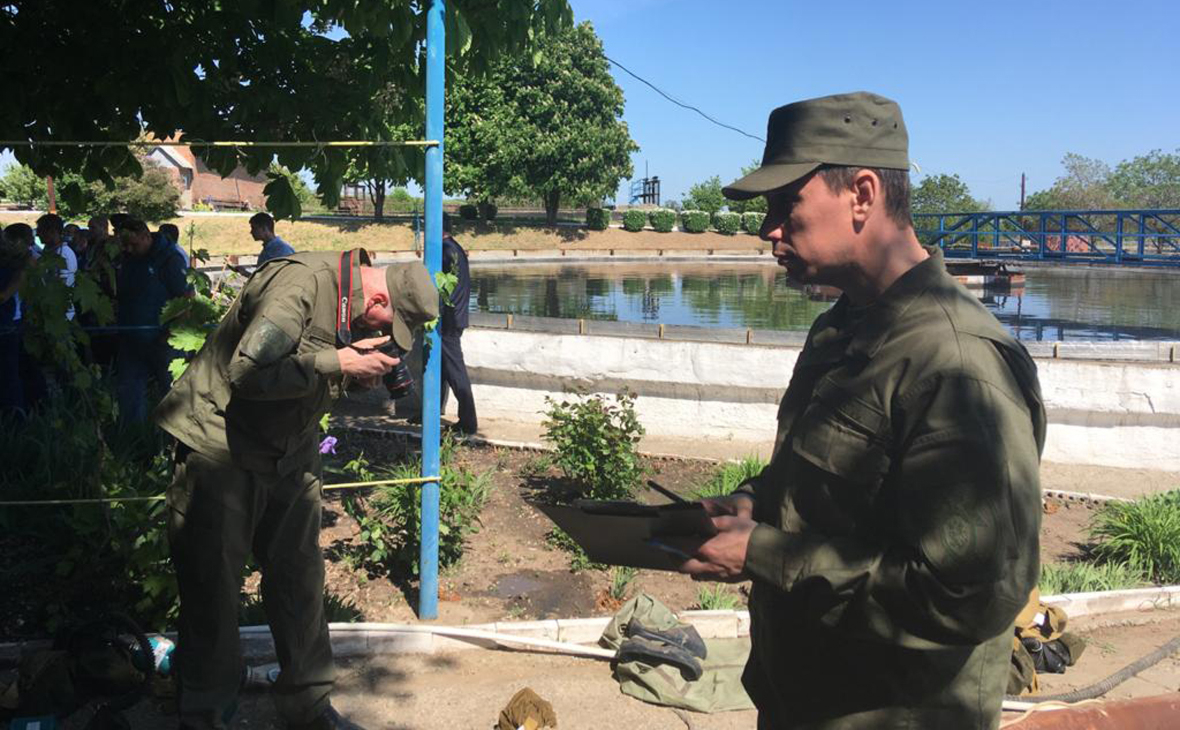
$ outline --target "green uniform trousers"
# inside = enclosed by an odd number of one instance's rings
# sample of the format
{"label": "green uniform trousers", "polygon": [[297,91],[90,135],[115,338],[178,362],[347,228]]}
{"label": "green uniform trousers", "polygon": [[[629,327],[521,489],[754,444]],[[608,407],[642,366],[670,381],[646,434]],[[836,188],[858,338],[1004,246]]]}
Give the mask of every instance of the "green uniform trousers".
{"label": "green uniform trousers", "polygon": [[309,722],[327,709],[335,673],[323,606],[324,564],[318,541],[321,525],[321,483],[318,454],[305,466],[285,475],[255,473],[207,457],[179,445],[173,482],[168,493],[170,546],[180,591],[180,614],[177,653],[180,725],[182,729],[224,728],[233,714],[243,673],[238,628],[241,579],[248,556],[252,553],[262,572],[261,592],[281,671],[272,693],[279,714],[290,723]]}

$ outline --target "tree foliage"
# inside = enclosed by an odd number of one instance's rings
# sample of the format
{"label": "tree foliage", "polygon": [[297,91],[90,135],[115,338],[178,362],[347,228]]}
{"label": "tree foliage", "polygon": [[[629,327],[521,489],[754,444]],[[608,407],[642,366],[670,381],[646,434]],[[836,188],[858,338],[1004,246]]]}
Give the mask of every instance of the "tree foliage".
{"label": "tree foliage", "polygon": [[578,205],[594,205],[617,189],[618,181],[633,174],[629,155],[637,149],[623,120],[624,97],[610,74],[601,43],[589,22],[565,31],[547,35],[539,44],[538,55],[503,59],[485,76],[466,75],[458,77],[447,108],[449,125],[445,152],[447,161],[446,189],[449,194],[465,194],[480,201],[498,197],[541,198],[550,224],[556,221],[557,208],[564,199]]}
{"label": "tree foliage", "polygon": [[[58,0],[13,0],[0,7],[0,41],[4,48],[22,50],[6,55],[5,82],[13,90],[0,107],[0,139],[134,141],[144,130],[162,140],[183,130],[185,140],[291,140],[390,139],[401,122],[413,125],[413,139],[422,139],[416,103],[423,96],[427,3],[404,0],[242,0],[230,3],[200,0],[130,3],[102,0],[71,4]],[[533,40],[572,24],[568,0],[450,0],[446,16],[446,54],[455,70],[486,70],[500,54],[529,51]],[[268,168],[274,156],[289,170],[311,169],[326,206],[335,207],[350,158],[343,148],[194,147],[209,168],[225,176],[241,165],[254,175]],[[85,182],[138,173],[140,164],[132,150],[120,147],[15,147],[11,150],[40,177],[79,169]],[[268,207],[281,218],[293,215],[297,198],[287,177],[277,176],[267,185]],[[103,49],[101,63],[80,62],[78,50],[82,41],[87,48]],[[61,191],[63,199],[79,200],[81,186],[70,186]],[[335,41],[324,33],[337,26],[348,34]],[[70,79],[68,91],[46,79]]]}
{"label": "tree foliage", "polygon": [[[764,196],[759,195],[744,201],[739,201],[731,200],[727,201],[727,206],[730,211],[740,213],[754,212],[759,213],[767,213],[767,202]],[[760,160],[755,159],[741,169],[741,177],[749,174],[761,166]]]}
{"label": "tree foliage", "polygon": [[1033,193],[1026,198],[1025,210],[1094,210],[1109,209],[1117,206],[1108,184],[1111,171],[1109,166],[1103,161],[1068,152],[1061,162],[1065,171],[1049,189]]}
{"label": "tree foliage", "polygon": [[0,189],[6,199],[31,207],[35,205],[46,196],[47,186],[46,180],[38,175],[28,166],[19,164],[10,164],[0,182]]}
{"label": "tree foliage", "polygon": [[1107,183],[1110,193],[1120,205],[1136,208],[1180,209],[1180,150],[1175,154],[1164,153],[1159,150],[1153,150],[1147,154],[1119,163],[1109,177]]}
{"label": "tree foliage", "polygon": [[982,211],[989,207],[986,202],[978,200],[972,196],[968,187],[956,174],[926,175],[920,183],[911,189],[911,213],[918,214],[966,213]]}
{"label": "tree foliage", "polygon": [[683,209],[688,210],[698,210],[707,212],[711,215],[719,211],[727,202],[722,193],[722,188],[720,177],[716,175],[704,181],[691,186],[682,201]]}

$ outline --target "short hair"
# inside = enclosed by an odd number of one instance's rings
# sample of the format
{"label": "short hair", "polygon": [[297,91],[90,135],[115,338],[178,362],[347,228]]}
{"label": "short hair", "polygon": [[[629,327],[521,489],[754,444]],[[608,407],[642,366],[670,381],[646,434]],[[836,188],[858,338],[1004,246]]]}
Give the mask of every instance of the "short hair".
{"label": "short hair", "polygon": [[264,226],[273,231],[274,229],[274,218],[265,212],[260,212],[253,215],[249,220],[249,224]]}
{"label": "short hair", "polygon": [[61,217],[52,213],[48,213],[39,217],[36,222],[36,228],[44,228],[49,231],[54,231],[58,233],[62,233],[64,229],[64,223]]}
{"label": "short hair", "polygon": [[108,225],[110,221],[107,216],[103,215],[95,215],[90,217],[88,221],[88,227],[92,224],[98,223],[99,226]]}
{"label": "short hair", "polygon": [[180,232],[177,225],[169,223],[165,223],[160,225],[158,231],[174,243],[179,242]]}
{"label": "short hair", "polygon": [[122,222],[121,230],[133,233],[150,233],[148,226],[141,220],[129,216]]}
{"label": "short hair", "polygon": [[451,217],[449,213],[443,213],[442,218],[442,231],[445,233],[451,233],[452,229],[452,224]]}
{"label": "short hair", "polygon": [[33,244],[35,238],[33,229],[27,223],[13,223],[3,229],[3,237],[5,241],[21,243],[27,248]]}
{"label": "short hair", "polygon": [[71,223],[64,226],[64,230],[68,231],[72,229],[71,236],[75,232],[81,230],[81,227],[75,223]]}
{"label": "short hair", "polygon": [[885,198],[885,209],[889,218],[901,228],[912,227],[910,203],[910,184],[908,170],[854,166],[825,165],[816,172],[831,192],[835,193],[850,188],[858,171],[864,169],[870,170],[881,180]]}
{"label": "short hair", "polygon": [[110,215],[109,220],[113,230],[113,232],[118,233],[123,228],[127,221],[131,219],[130,215],[126,213],[115,213]]}

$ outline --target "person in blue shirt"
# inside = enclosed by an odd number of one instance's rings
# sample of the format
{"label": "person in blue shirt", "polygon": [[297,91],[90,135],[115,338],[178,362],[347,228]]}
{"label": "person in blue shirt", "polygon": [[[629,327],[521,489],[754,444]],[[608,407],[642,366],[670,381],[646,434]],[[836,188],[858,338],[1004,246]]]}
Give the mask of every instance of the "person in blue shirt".
{"label": "person in blue shirt", "polygon": [[177,225],[169,223],[164,223],[159,226],[158,233],[162,234],[170,240],[177,251],[179,251],[183,259],[185,270],[190,264],[188,252],[179,244],[180,232]]}
{"label": "person in blue shirt", "polygon": [[123,224],[119,233],[122,255],[117,278],[117,326],[133,328],[121,331],[116,359],[117,387],[121,420],[126,424],[144,422],[149,414],[148,389],[152,384],[155,399],[163,395],[172,384],[168,366],[175,353],[167,342],[167,331],[159,328],[161,311],[168,300],[192,294],[187,282],[184,257],[167,236],[159,233],[152,234],[142,221],[130,219]]}
{"label": "person in blue shirt", "polygon": [[24,271],[32,260],[27,244],[17,237],[0,236],[0,416],[11,414],[22,415],[27,407],[21,370],[22,336],[20,328],[22,315],[21,304],[18,291],[23,279]]}
{"label": "person in blue shirt", "polygon": [[253,239],[262,243],[262,249],[257,259],[257,265],[260,266],[272,258],[287,256],[296,252],[292,247],[275,234],[274,227],[274,220],[269,214],[260,212],[249,219],[251,235]]}

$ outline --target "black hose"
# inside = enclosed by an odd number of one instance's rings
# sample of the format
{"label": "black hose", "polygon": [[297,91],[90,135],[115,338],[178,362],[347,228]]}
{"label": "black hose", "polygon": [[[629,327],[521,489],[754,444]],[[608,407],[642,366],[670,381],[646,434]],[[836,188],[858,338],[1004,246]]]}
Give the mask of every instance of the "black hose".
{"label": "black hose", "polygon": [[1115,687],[1174,653],[1180,649],[1180,635],[1162,646],[1119,670],[1100,681],[1083,688],[1066,693],[1054,695],[1030,695],[1022,696],[1006,695],[1004,700],[1023,702],[1077,702],[1102,696]]}

